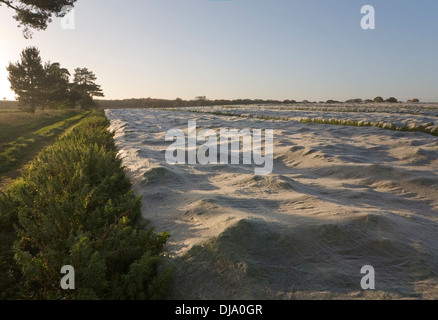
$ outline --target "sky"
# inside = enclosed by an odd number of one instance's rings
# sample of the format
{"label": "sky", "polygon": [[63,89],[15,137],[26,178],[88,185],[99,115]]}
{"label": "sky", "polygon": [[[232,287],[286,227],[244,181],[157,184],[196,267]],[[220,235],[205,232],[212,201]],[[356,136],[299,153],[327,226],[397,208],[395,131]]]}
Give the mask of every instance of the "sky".
{"label": "sky", "polygon": [[[107,99],[117,99],[149,97],[171,99],[191,99],[201,95],[211,99],[286,99],[324,101],[329,99],[342,100],[353,98],[397,97],[400,101],[418,97],[421,101],[438,102],[438,0],[409,1],[405,0],[233,0],[226,1],[192,0],[77,0],[74,11],[74,29],[62,29],[60,19],[54,19],[46,31],[35,31],[32,39],[24,39],[10,9],[0,5],[0,98],[14,99],[14,93],[10,91],[6,68],[10,61],[16,62],[22,50],[28,46],[37,46],[40,50],[43,61],[59,62],[72,73],[75,67],[87,67],[95,73]],[[361,7],[371,4],[375,10],[375,30],[362,30],[361,25]]]}

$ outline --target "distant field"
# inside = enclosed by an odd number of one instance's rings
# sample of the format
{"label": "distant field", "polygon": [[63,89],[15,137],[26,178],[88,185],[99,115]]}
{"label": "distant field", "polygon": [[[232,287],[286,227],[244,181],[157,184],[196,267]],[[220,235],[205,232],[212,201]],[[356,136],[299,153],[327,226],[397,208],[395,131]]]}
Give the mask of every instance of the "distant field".
{"label": "distant field", "polygon": [[18,102],[16,101],[0,101],[0,113],[3,110],[18,109]]}

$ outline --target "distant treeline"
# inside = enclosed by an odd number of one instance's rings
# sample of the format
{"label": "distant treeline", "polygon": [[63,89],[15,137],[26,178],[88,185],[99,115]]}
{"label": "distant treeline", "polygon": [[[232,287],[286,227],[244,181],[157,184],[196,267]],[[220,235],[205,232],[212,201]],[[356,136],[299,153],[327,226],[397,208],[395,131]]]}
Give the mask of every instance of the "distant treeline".
{"label": "distant treeline", "polygon": [[[150,98],[116,100],[98,100],[100,108],[164,108],[185,107],[202,106],[225,105],[242,105],[265,104],[280,104],[284,102],[278,100],[246,99],[240,99],[232,100],[222,99],[210,100],[204,97],[198,97],[191,100],[185,100],[178,98],[174,100]],[[286,103],[297,103],[295,101]]]}
{"label": "distant treeline", "polygon": [[[104,109],[108,108],[112,109],[123,108],[170,108],[202,106],[215,106],[219,105],[223,106],[232,105],[238,105],[277,104],[314,104],[318,103],[323,104],[361,103],[399,103],[400,101],[393,97],[386,99],[377,96],[374,100],[368,99],[364,100],[360,99],[350,99],[344,102],[332,100],[313,102],[306,100],[301,101],[291,100],[281,100],[245,99],[234,99],[236,100],[221,99],[209,100],[203,95],[191,100],[185,100],[178,98],[174,100],[165,99],[149,98],[114,100],[99,100],[99,107]],[[419,99],[412,99],[407,101],[407,103],[419,103]]]}
{"label": "distant treeline", "polygon": [[19,104],[18,101],[12,101],[2,100],[4,101],[0,101],[0,109],[17,109]]}
{"label": "distant treeline", "polygon": [[[97,100],[99,107],[104,109],[131,108],[168,108],[183,107],[206,106],[213,106],[244,105],[289,104],[341,104],[345,103],[350,104],[388,103],[402,103],[393,97],[386,99],[379,97],[372,100],[370,99],[349,99],[344,102],[335,100],[320,101],[318,102],[306,100],[301,101],[291,100],[281,100],[245,99],[237,99],[233,100],[225,99],[220,99],[210,100],[205,97],[198,97],[191,100],[184,100],[179,98],[172,100],[168,99],[146,98],[115,100]],[[18,101],[0,101],[0,109],[14,108],[18,107]],[[409,103],[419,103],[419,99],[411,99],[406,102]]]}

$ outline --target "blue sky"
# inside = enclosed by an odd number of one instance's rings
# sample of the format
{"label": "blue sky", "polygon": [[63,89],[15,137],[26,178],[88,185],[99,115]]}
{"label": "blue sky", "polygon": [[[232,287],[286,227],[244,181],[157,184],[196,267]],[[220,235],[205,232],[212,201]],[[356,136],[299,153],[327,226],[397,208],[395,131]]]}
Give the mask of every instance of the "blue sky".
{"label": "blue sky", "polygon": [[[18,60],[21,50],[32,45],[39,47],[44,61],[59,62],[72,72],[75,67],[87,67],[95,72],[107,98],[114,99],[150,97],[173,99],[177,97],[190,99],[203,94],[211,99],[224,98],[245,98],[315,100],[386,97],[394,96],[400,99],[419,98],[423,101],[438,101],[438,19],[438,0],[411,1],[403,0],[299,0],[238,0],[224,1],[190,0],[78,0],[75,7],[75,30],[63,30],[56,18],[46,31],[35,32],[32,40],[24,40],[11,11],[4,6],[0,7],[0,97],[12,98],[5,69],[8,62]],[[363,5],[373,5],[376,11],[376,29],[364,31],[360,28],[361,15],[360,10]]]}

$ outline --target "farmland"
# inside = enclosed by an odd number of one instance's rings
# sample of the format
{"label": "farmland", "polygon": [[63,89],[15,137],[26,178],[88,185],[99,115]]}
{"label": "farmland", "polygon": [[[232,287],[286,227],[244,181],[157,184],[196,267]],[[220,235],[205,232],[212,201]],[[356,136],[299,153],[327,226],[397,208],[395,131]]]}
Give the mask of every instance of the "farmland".
{"label": "farmland", "polygon": [[[336,106],[300,105],[292,106],[198,107],[162,110],[140,109],[106,110],[121,158],[136,193],[142,195],[142,214],[160,231],[169,231],[171,235],[166,247],[168,263],[175,263],[174,280],[170,297],[196,299],[282,299],[319,298],[362,299],[405,298],[436,299],[438,295],[438,251],[436,245],[438,230],[438,142],[436,136],[415,128],[433,128],[438,121],[437,105],[413,106],[400,105],[362,106]],[[171,142],[165,141],[166,132],[175,128],[187,132],[188,120],[196,120],[199,129],[274,129],[274,165],[272,175],[255,176],[253,166],[242,164],[168,164],[165,160],[165,153]],[[361,291],[361,268],[369,264],[376,269],[376,291]],[[396,130],[391,126],[357,126],[361,121],[391,124],[413,130]]]}

